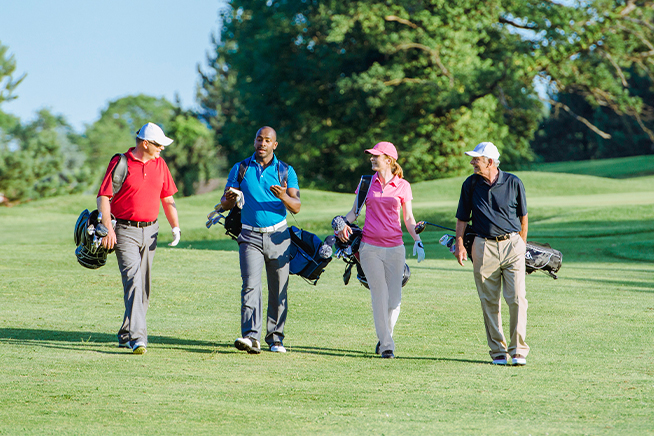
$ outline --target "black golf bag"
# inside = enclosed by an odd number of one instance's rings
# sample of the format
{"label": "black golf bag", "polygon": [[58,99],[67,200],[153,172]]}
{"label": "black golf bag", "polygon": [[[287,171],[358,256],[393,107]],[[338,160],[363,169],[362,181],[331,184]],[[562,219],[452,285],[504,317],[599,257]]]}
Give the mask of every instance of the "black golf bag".
{"label": "black golf bag", "polygon": [[103,238],[107,235],[108,230],[100,221],[101,217],[97,209],[92,212],[89,212],[86,208],[79,216],[75,225],[74,234],[74,240],[76,247],[75,254],[80,265],[90,269],[96,269],[105,266],[108,254],[112,253],[114,249],[109,250],[101,245]]}
{"label": "black golf bag", "polygon": [[229,236],[236,241],[242,230],[241,213],[241,209],[236,206],[231,209],[227,215],[223,214],[226,212],[222,207],[220,203],[215,205],[214,210],[207,215],[208,220],[205,225],[208,229],[215,224],[221,224],[226,230],[225,234]]}
{"label": "black golf bag", "polygon": [[[346,265],[345,271],[343,277],[344,283],[346,286],[349,282],[353,268],[356,267],[357,278],[362,285],[369,289],[369,285],[362,267],[359,260],[359,254],[358,252],[362,236],[362,230],[355,224],[349,224],[352,232],[347,242],[343,242],[339,239],[335,238],[336,258],[342,258]],[[402,285],[403,287],[407,284],[411,274],[410,268],[405,262]]]}

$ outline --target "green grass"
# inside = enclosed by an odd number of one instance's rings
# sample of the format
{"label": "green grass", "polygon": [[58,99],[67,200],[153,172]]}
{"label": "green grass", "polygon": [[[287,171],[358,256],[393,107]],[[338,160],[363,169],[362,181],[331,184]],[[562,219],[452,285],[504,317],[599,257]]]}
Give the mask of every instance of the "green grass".
{"label": "green grass", "polygon": [[[443,233],[430,228],[423,233],[428,259],[420,264],[410,258],[412,277],[404,291],[401,316],[395,331],[398,358],[390,362],[374,356],[375,336],[368,291],[357,283],[342,284],[343,263],[335,258],[314,288],[298,277],[291,277],[285,356],[266,352],[254,357],[237,351],[232,344],[240,332],[240,280],[236,244],[215,228],[205,229],[206,215],[219,199],[217,193],[178,200],[183,240],[174,250],[166,245],[172,238],[164,218],[154,266],[154,286],[148,320],[151,345],[146,356],[134,356],[117,348],[115,333],[122,319],[122,289],[114,255],[103,269],[89,271],[76,264],[72,236],[74,223],[81,209],[95,205],[92,196],[71,196],[0,209],[0,393],[0,435],[63,434],[384,434],[389,435],[428,434],[551,434],[654,434],[654,249],[654,190],[653,177],[618,180],[576,175],[518,172],[527,187],[531,240],[547,242],[565,254],[558,281],[537,272],[526,279],[529,316],[527,340],[532,349],[525,368],[491,366],[471,265],[460,267],[446,249],[436,242]],[[414,184],[415,217],[451,227],[462,177]],[[332,217],[351,208],[352,195],[302,190],[303,210],[289,222],[326,236]],[[508,313],[503,310],[504,325],[508,331]]]}
{"label": "green grass", "polygon": [[591,175],[602,177],[615,178],[619,179],[645,176],[654,174],[654,155],[644,155],[631,157],[607,159],[578,161],[561,162],[534,164],[532,170],[537,171]]}

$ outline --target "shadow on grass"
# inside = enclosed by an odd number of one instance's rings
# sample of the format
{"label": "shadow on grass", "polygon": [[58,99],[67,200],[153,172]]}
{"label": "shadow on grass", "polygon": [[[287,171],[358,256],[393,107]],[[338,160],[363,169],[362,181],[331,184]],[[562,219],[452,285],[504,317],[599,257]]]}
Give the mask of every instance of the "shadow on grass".
{"label": "shadow on grass", "polygon": [[[373,359],[381,359],[381,357],[371,352],[355,350],[351,350],[335,348],[298,346],[294,346],[289,349],[294,353],[324,355],[338,357],[347,357]],[[491,364],[493,362],[476,360],[451,358],[415,356],[397,356],[396,359],[411,360],[445,361],[482,364]]]}
{"label": "shadow on grass", "polygon": [[[129,350],[118,348],[116,336],[112,334],[84,331],[66,331],[35,329],[3,328],[0,332],[0,343],[11,343],[23,345],[35,345],[47,348],[54,348],[75,351],[85,350],[105,354],[129,354]],[[174,338],[166,336],[152,335],[148,337],[150,343],[160,349],[173,349],[196,353],[210,354],[215,353],[224,354],[236,352],[232,343],[224,343]],[[288,347],[292,353],[370,359],[380,358],[379,356],[371,352],[333,348],[298,346]],[[410,356],[398,356],[397,359],[412,360],[439,361],[481,364],[492,364],[488,361],[438,357]],[[116,348],[109,351],[105,349],[108,344]]]}
{"label": "shadow on grass", "polygon": [[648,281],[619,280],[607,279],[597,279],[586,277],[565,277],[569,280],[577,280],[590,283],[597,283],[603,286],[612,286],[619,290],[650,293],[654,293],[654,282]]}
{"label": "shadow on grass", "polygon": [[[93,347],[90,351],[108,354],[126,354],[127,350],[118,348],[117,336],[113,334],[84,331],[65,331],[36,329],[2,328],[0,332],[0,342],[9,343],[16,343],[28,345],[37,345],[45,347],[78,350],[81,345],[86,348]],[[227,349],[233,348],[233,343],[224,343],[184,339],[157,335],[149,335],[149,343],[159,348],[176,349],[196,353],[228,353]],[[108,351],[103,348],[109,345],[115,346],[115,350]]]}
{"label": "shadow on grass", "polygon": [[[183,248],[188,249],[220,251],[238,251],[238,245],[236,241],[229,239],[218,239],[216,240],[206,240],[184,241],[179,242],[175,249]],[[158,248],[169,248],[165,242],[161,244],[158,244]]]}

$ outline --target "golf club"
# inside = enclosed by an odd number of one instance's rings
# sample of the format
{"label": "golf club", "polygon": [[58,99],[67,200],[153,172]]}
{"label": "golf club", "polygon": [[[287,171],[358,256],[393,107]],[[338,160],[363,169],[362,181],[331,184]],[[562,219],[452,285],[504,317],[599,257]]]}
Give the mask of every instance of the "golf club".
{"label": "golf club", "polygon": [[456,232],[456,230],[438,225],[425,221],[421,221],[416,224],[415,231],[418,234],[425,230],[426,226],[429,225],[442,229],[451,231]]}

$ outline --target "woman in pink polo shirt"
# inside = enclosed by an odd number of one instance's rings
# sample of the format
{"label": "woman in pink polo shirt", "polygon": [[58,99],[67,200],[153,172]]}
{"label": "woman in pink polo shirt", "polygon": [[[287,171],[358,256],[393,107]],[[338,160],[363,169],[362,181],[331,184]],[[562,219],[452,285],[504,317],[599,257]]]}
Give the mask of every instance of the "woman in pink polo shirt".
{"label": "woman in pink polo shirt", "polygon": [[[395,345],[392,335],[400,311],[402,283],[405,263],[405,248],[403,244],[400,217],[400,209],[402,209],[405,226],[415,241],[413,254],[418,256],[418,263],[425,258],[422,242],[415,232],[416,223],[412,210],[412,193],[410,185],[403,177],[403,170],[397,162],[398,155],[395,146],[389,142],[380,142],[370,149],[364,151],[369,154],[372,168],[376,173],[373,177],[365,200],[366,215],[362,239],[359,250],[360,261],[370,289],[375,327],[379,342],[375,351],[383,358],[394,358]],[[341,225],[336,225],[337,236],[346,243],[352,231],[348,224],[358,219],[355,213],[357,204],[356,199],[353,208],[345,217],[336,217],[335,222],[340,218],[344,218]]]}

